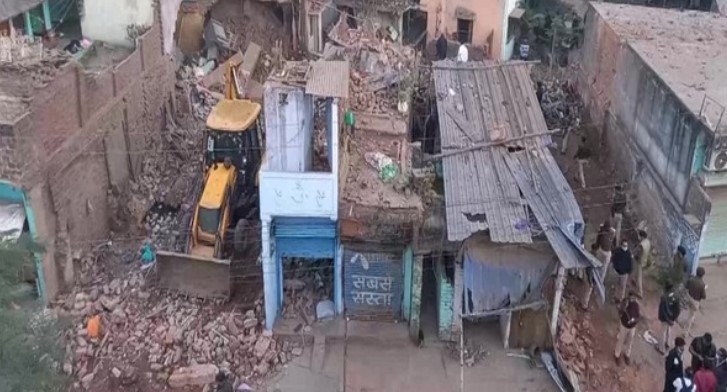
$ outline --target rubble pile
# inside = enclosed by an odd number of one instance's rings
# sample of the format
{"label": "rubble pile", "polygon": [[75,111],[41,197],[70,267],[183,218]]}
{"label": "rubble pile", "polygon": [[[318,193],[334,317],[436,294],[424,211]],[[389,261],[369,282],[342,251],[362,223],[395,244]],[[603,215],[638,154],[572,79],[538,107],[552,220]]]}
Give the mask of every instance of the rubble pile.
{"label": "rubble pile", "polygon": [[316,306],[321,301],[330,300],[333,296],[332,284],[333,280],[333,270],[331,262],[323,261],[316,262],[308,260],[293,260],[291,266],[286,266],[284,278],[284,305],[282,313],[284,318],[301,318],[306,326],[312,324],[316,319]]}
{"label": "rubble pile", "polygon": [[468,367],[471,367],[478,363],[489,355],[489,353],[483,345],[477,345],[465,338],[465,339],[461,348],[459,342],[449,342],[447,345],[447,350],[451,359],[458,361],[462,360],[464,365]]}
{"label": "rubble pile", "polygon": [[12,74],[14,79],[21,79],[29,85],[35,88],[42,88],[55,79],[55,75],[69,62],[70,56],[65,52],[54,50],[44,50],[42,57],[33,56],[26,58],[16,58],[9,62],[0,61],[0,73],[9,78]]}
{"label": "rubble pile", "polygon": [[566,367],[575,373],[579,379],[583,380],[593,373],[593,348],[592,338],[590,334],[591,330],[590,315],[588,312],[579,312],[575,305],[577,301],[575,297],[568,297],[561,308],[563,311],[560,318],[559,333],[556,345],[564,362]]}
{"label": "rubble pile", "polygon": [[189,109],[194,117],[205,122],[213,106],[220,100],[212,95],[211,91],[203,91],[197,84],[199,80],[205,74],[197,67],[186,65],[179,68],[177,72],[177,78],[176,87],[179,94],[186,97],[186,101],[189,102]]}
{"label": "rubble pile", "polygon": [[397,44],[386,39],[377,39],[371,29],[349,27],[346,22],[346,14],[342,13],[337,23],[328,35],[336,45],[328,44],[324,51],[324,59],[329,60],[344,58],[352,64],[349,105],[355,111],[383,114],[390,114],[398,111],[405,115],[408,111],[408,103],[412,88],[411,83],[412,74],[411,70],[415,65],[416,58],[414,49]]}
{"label": "rubble pile", "polygon": [[581,124],[581,120],[584,109],[581,98],[573,82],[567,77],[565,73],[568,69],[559,69],[553,72],[547,71],[541,67],[533,67],[533,78],[537,83],[541,83],[542,87],[536,87],[542,90],[541,108],[545,117],[548,128],[553,129],[557,128],[564,131],[572,129],[577,129]]}
{"label": "rubble pile", "polygon": [[[119,379],[122,384],[133,384],[146,371],[146,377],[169,383],[173,387],[204,384],[214,380],[204,377],[204,368],[214,377],[218,368],[247,379],[258,379],[281,367],[302,352],[302,347],[294,343],[276,341],[269,332],[263,332],[262,299],[255,300],[253,308],[243,311],[222,312],[220,304],[162,294],[150,290],[141,271],[134,271],[126,278],[103,282],[90,284],[77,289],[60,304],[62,311],[73,317],[74,326],[66,331],[66,353],[63,370],[74,377],[78,387],[87,388],[101,377]],[[88,335],[87,320],[94,315],[101,315],[101,335],[95,338]],[[140,366],[141,362],[147,362],[149,372]]]}

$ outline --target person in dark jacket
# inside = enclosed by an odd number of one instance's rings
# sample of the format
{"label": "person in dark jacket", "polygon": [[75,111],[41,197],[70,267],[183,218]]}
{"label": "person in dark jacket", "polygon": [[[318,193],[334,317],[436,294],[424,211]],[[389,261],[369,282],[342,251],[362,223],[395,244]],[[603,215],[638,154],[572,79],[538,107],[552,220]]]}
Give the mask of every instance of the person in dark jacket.
{"label": "person in dark jacket", "polygon": [[620,288],[620,297],[616,298],[617,302],[622,300],[625,298],[629,277],[633,269],[633,257],[628,245],[628,241],[624,239],[621,243],[621,246],[614,251],[612,256],[611,263],[619,278]]}
{"label": "person in dark jacket", "polygon": [[715,367],[715,374],[717,378],[717,392],[727,392],[727,349],[721,347],[718,351],[717,361]]}
{"label": "person in dark jacket", "polygon": [[437,39],[436,44],[436,54],[437,60],[443,60],[447,58],[448,41],[444,34],[441,34],[439,38]]}
{"label": "person in dark jacket", "polygon": [[222,370],[216,375],[215,380],[217,385],[215,391],[218,392],[234,392],[234,388],[232,382],[227,375]]}
{"label": "person in dark jacket", "polygon": [[616,362],[619,363],[623,354],[623,360],[628,366],[630,363],[630,355],[637,324],[641,318],[640,313],[640,306],[634,294],[630,293],[628,298],[622,301],[619,311],[620,323],[619,329],[616,340],[614,355]]}
{"label": "person in dark jacket", "polygon": [[683,377],[684,373],[683,361],[682,357],[686,343],[682,337],[676,337],[674,341],[675,347],[670,350],[665,360],[665,382],[663,392],[675,392],[674,381],[678,378]]}
{"label": "person in dark jacket", "polygon": [[717,350],[715,344],[714,346],[712,335],[709,333],[705,333],[704,335],[693,339],[690,345],[689,351],[692,356],[691,367],[697,371],[701,368],[707,359],[715,359],[717,355]]}
{"label": "person in dark jacket", "polygon": [[662,347],[659,347],[660,352],[665,352],[670,350],[668,344],[670,337],[670,330],[678,318],[680,313],[680,304],[671,284],[667,283],[665,287],[664,293],[661,298],[658,310],[658,316],[660,323],[661,321],[663,331],[662,340],[663,351],[661,351]]}

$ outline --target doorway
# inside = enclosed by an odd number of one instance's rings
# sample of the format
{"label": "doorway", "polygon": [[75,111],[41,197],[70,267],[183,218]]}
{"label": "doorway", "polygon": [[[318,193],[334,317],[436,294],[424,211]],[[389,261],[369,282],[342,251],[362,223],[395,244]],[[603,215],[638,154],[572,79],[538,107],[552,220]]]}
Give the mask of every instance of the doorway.
{"label": "doorway", "polygon": [[420,326],[425,342],[429,342],[438,339],[438,311],[439,297],[436,273],[437,271],[433,257],[431,253],[423,257],[423,263],[421,305],[421,322]]}
{"label": "doorway", "polygon": [[312,324],[317,318],[316,310],[319,303],[326,301],[329,305],[330,315],[327,311],[326,316],[333,316],[335,312],[333,304],[334,296],[334,259],[316,259],[285,257],[280,259],[282,264],[282,302],[281,315],[283,319],[299,319],[304,326]]}

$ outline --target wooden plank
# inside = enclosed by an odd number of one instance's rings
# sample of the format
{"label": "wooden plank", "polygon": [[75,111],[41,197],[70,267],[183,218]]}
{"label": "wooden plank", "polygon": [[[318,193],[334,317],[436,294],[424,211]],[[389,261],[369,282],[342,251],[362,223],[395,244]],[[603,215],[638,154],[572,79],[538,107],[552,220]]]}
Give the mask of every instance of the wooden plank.
{"label": "wooden plank", "polygon": [[554,134],[560,132],[560,129],[555,129],[542,132],[538,132],[499,141],[491,142],[481,143],[468,147],[433,155],[425,159],[425,161],[429,161],[438,160],[447,157],[463,153],[496,146],[502,145],[516,141],[523,140],[530,138]]}
{"label": "wooden plank", "polygon": [[535,309],[543,307],[547,305],[547,301],[542,299],[530,303],[518,305],[510,307],[472,314],[465,315],[461,316],[466,319],[483,318],[500,315],[521,310],[530,309]]}

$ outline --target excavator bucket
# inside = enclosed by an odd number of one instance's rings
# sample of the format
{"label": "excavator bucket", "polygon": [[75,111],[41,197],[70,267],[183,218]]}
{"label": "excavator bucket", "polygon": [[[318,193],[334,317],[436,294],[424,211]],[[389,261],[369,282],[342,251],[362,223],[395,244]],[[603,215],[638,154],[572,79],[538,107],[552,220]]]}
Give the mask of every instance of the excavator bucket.
{"label": "excavator bucket", "polygon": [[207,119],[206,125],[211,129],[219,131],[240,132],[245,130],[255,123],[261,111],[261,105],[257,103],[247,100],[238,100],[222,100],[213,107]]}
{"label": "excavator bucket", "polygon": [[211,258],[206,258],[188,254],[158,251],[156,256],[157,270],[157,283],[160,288],[189,295],[194,297],[207,298],[219,298],[230,299],[230,261]]}

